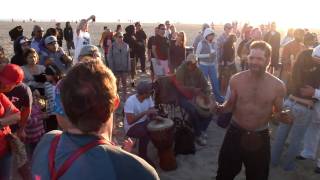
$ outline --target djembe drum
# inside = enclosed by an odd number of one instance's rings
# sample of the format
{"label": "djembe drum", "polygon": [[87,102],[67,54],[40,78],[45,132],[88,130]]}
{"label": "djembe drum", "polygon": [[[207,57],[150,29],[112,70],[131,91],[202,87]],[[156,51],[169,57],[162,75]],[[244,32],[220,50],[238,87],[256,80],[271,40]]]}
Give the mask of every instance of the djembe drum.
{"label": "djembe drum", "polygon": [[213,98],[209,98],[209,102],[206,103],[204,99],[205,97],[198,95],[195,99],[195,107],[198,113],[201,117],[208,118],[212,116],[213,114],[213,107],[215,107],[215,102],[211,99]]}
{"label": "djembe drum", "polygon": [[157,116],[147,126],[151,139],[151,140],[157,149],[158,151],[158,155],[160,162],[160,168],[166,171],[175,170],[177,167],[176,160],[174,154],[173,148],[174,134],[174,123],[171,119],[164,118]]}

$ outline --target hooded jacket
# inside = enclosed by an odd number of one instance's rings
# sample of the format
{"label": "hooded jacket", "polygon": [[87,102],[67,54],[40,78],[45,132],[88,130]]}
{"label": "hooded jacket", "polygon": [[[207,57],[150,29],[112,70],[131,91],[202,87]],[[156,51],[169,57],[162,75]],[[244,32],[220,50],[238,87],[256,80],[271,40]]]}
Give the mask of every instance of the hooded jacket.
{"label": "hooded jacket", "polygon": [[20,40],[25,39],[27,39],[27,37],[23,36],[21,36],[17,38],[14,42],[14,51],[15,55],[11,58],[11,63],[14,64],[21,66],[25,65],[27,64],[25,60],[24,61],[23,52],[20,44]]}

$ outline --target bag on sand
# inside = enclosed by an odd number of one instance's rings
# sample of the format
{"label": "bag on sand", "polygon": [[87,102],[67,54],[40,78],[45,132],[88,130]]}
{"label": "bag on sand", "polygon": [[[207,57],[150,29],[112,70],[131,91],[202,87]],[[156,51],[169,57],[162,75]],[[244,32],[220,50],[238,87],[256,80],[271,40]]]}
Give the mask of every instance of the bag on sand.
{"label": "bag on sand", "polygon": [[176,155],[179,154],[194,154],[195,152],[195,138],[191,123],[188,121],[182,120],[181,118],[177,117],[174,118],[175,128],[175,143],[174,150]]}

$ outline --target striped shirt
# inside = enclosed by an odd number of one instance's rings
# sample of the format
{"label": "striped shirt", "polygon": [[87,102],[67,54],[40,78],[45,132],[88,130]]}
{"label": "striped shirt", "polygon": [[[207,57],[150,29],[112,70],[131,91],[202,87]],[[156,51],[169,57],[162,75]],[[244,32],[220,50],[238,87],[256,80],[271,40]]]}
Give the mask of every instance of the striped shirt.
{"label": "striped shirt", "polygon": [[55,92],[54,94],[55,90],[55,85],[52,84],[48,82],[45,82],[44,87],[45,85],[45,96],[47,100],[47,110],[46,110],[49,115],[54,115],[54,106]]}
{"label": "striped shirt", "polygon": [[26,138],[26,142],[29,143],[34,143],[39,142],[44,133],[45,133],[43,121],[43,113],[41,109],[41,106],[36,102],[33,103],[31,115],[28,120],[25,128]]}

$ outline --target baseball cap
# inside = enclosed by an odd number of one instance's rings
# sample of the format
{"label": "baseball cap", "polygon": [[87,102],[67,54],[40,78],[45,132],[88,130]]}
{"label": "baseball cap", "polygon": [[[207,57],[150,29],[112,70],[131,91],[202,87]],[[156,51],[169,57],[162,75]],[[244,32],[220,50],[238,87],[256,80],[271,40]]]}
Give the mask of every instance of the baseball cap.
{"label": "baseball cap", "polygon": [[45,38],[45,43],[46,45],[49,44],[53,42],[57,42],[57,38],[54,36],[49,36]]}
{"label": "baseball cap", "polygon": [[24,78],[24,73],[22,69],[18,66],[14,64],[9,64],[4,67],[4,68],[0,73],[0,82],[4,84],[18,84],[22,82]]}
{"label": "baseball cap", "polygon": [[170,21],[168,20],[166,21],[165,22],[166,25],[170,25]]}
{"label": "baseball cap", "polygon": [[31,42],[28,38],[24,37],[25,38],[22,38],[19,42],[20,46],[21,45],[25,43],[30,43]]}
{"label": "baseball cap", "polygon": [[85,45],[85,47],[84,45],[80,51],[79,57],[83,56],[87,56],[87,55],[91,56],[95,56],[93,55],[100,57],[101,57],[100,51],[99,50],[96,46],[92,45]]}
{"label": "baseball cap", "polygon": [[146,94],[152,92],[153,88],[152,85],[153,84],[145,80],[141,81],[138,83],[138,84],[136,89],[137,93],[141,95],[142,94]]}
{"label": "baseball cap", "polygon": [[192,62],[193,64],[197,63],[198,59],[196,55],[194,54],[189,54],[186,59],[186,62]]}

